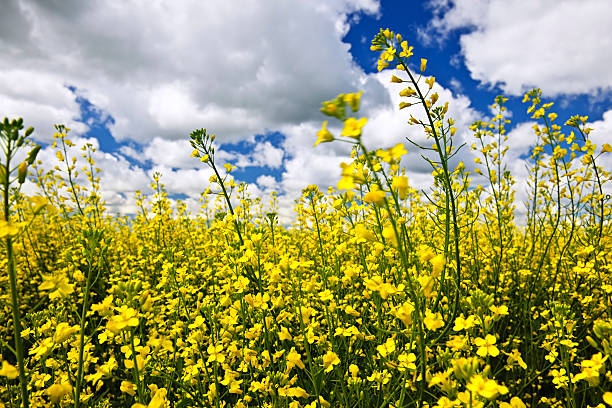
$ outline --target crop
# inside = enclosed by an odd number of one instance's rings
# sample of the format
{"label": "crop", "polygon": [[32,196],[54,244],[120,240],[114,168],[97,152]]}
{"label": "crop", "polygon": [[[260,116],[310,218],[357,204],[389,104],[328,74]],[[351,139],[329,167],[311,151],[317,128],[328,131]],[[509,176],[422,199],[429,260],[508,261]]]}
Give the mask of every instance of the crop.
{"label": "crop", "polygon": [[[53,147],[64,166],[45,171],[33,145],[25,161],[16,167],[11,160],[33,132],[19,120],[5,120],[0,128],[4,159],[0,172],[4,206],[0,235],[3,241],[0,331],[0,406],[124,407],[467,407],[612,406],[612,241],[610,200],[605,192],[612,175],[597,163],[612,147],[592,144],[587,116],[572,116],[564,123],[568,136],[537,88],[523,98],[534,121],[534,147],[526,163],[530,173],[526,219],[516,221],[515,180],[505,162],[508,138],[503,96],[495,98],[492,118],[471,124],[477,168],[471,173],[457,158],[461,149],[449,108],[434,91],[435,77],[426,75],[427,61],[421,58],[420,73],[408,68],[413,51],[399,34],[383,29],[372,41],[372,50],[380,53],[378,69],[394,68],[403,112],[421,111],[425,120],[409,115],[409,124],[423,128],[429,144],[409,143],[369,150],[363,145],[368,119],[358,117],[361,93],[346,93],[322,104],[321,112],[342,125],[342,133],[334,136],[324,122],[314,145],[343,141],[353,144],[352,163],[343,163],[338,187],[325,192],[308,185],[295,206],[295,224],[280,226],[276,214],[230,177],[234,166],[215,162],[215,136],[202,128],[191,133],[192,156],[213,171],[199,214],[188,214],[183,203],[173,207],[158,173],[153,176],[151,197],[137,193],[138,214],[134,218],[111,216],[105,209],[91,144],[83,146],[82,157],[70,157],[69,129],[57,125]],[[412,188],[400,163],[413,145],[431,168],[434,182],[428,191]],[[29,173],[40,189],[36,196],[23,196],[18,188]],[[476,175],[487,183],[475,184]]]}

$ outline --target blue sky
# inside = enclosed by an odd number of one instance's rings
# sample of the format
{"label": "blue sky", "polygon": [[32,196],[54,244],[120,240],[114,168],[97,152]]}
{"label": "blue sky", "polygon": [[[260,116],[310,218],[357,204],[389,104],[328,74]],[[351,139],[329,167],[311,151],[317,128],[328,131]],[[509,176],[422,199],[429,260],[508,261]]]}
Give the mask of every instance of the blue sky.
{"label": "blue sky", "polygon": [[[218,135],[218,161],[236,164],[235,179],[249,183],[252,194],[266,199],[272,190],[280,193],[281,216],[290,220],[292,203],[305,185],[335,186],[340,174],[339,163],[348,161],[349,147],[339,143],[312,147],[324,116],[318,111],[321,102],[342,93],[364,90],[361,114],[369,118],[363,138],[368,147],[389,147],[408,138],[424,140],[422,132],[405,124],[411,112],[397,110],[401,87],[388,83],[392,71],[376,71],[377,53],[370,51],[370,39],[383,27],[398,32],[414,47],[414,70],[422,57],[428,59],[427,74],[435,76],[441,100],[450,102],[451,113],[460,127],[458,138],[471,145],[469,123],[486,118],[495,95],[506,94],[512,121],[509,160],[521,190],[526,175],[521,161],[534,141],[522,94],[533,86],[540,86],[563,122],[572,114],[588,115],[596,130],[592,138],[600,144],[612,139],[612,53],[600,51],[612,49],[612,3],[606,0],[452,0],[411,1],[391,0],[362,0],[265,2],[244,0],[239,8],[232,2],[162,1],[145,8],[136,2],[8,0],[0,20],[0,76],[0,115],[23,116],[27,125],[35,125],[37,142],[49,145],[55,122],[69,125],[77,145],[90,141],[99,147],[95,158],[102,171],[103,194],[111,210],[127,214],[135,212],[134,191],[148,191],[153,172],[159,171],[171,197],[185,199],[192,210],[197,210],[199,193],[205,189],[211,172],[189,156],[188,134],[201,126]],[[430,182],[429,169],[422,161],[409,159],[404,163],[412,185],[424,188]],[[49,168],[56,164],[51,148],[45,148],[40,156]],[[460,159],[472,164],[473,155],[465,150]],[[330,130],[339,132],[340,124],[330,122]]]}

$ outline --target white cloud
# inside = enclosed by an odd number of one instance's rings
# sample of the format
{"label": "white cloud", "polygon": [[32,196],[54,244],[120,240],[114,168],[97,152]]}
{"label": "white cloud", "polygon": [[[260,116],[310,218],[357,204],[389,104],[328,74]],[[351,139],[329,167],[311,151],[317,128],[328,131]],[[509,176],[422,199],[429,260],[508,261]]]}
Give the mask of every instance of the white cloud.
{"label": "white cloud", "polygon": [[[246,0],[238,8],[234,3],[192,0],[156,2],[143,7],[140,1],[77,1],[9,0],[0,17],[0,76],[7,79],[0,84],[0,105],[7,116],[23,116],[26,124],[36,126],[35,140],[50,143],[53,123],[64,123],[73,130],[72,137],[75,141],[93,125],[79,122],[81,115],[76,96],[87,99],[97,110],[102,120],[112,115],[108,130],[117,141],[128,142],[116,152],[97,152],[95,158],[103,173],[104,196],[112,208],[134,213],[133,193],[137,190],[147,191],[154,171],[161,171],[169,193],[196,196],[206,187],[211,172],[190,156],[191,149],[186,140],[193,128],[205,127],[217,136],[217,144],[253,139],[253,135],[290,128],[310,127],[320,119],[319,103],[340,93],[365,89],[369,96],[367,104],[375,105],[386,101],[385,89],[376,81],[369,79],[354,62],[342,38],[349,28],[348,15],[357,11],[377,16],[381,9],[377,0],[269,2]],[[221,163],[232,159],[242,165],[281,168],[288,156],[295,157],[302,147],[311,148],[313,134],[308,134],[307,141],[293,139],[280,148],[268,142],[255,145],[252,152],[241,154],[217,149],[216,159]],[[293,163],[279,188],[285,191],[302,189],[297,182],[314,183],[335,178],[324,167],[339,161],[309,152],[310,161],[302,161],[302,167],[323,165],[322,170],[303,171]],[[261,178],[257,194],[264,194],[271,186],[272,180]],[[55,163],[49,148],[40,153],[49,167]]]}
{"label": "white cloud", "polygon": [[[17,33],[4,28],[0,33],[0,50],[5,56],[0,63],[0,76],[16,76],[14,92],[0,88],[0,94],[12,102],[2,104],[19,112],[33,112],[30,120],[43,130],[58,120],[69,121],[79,117],[79,109],[63,85],[73,85],[93,103],[113,116],[112,134],[118,140],[130,140],[142,143],[157,137],[168,139],[185,138],[193,128],[205,126],[215,132],[222,141],[233,141],[285,125],[314,119],[320,101],[340,92],[355,90],[363,74],[353,63],[346,44],[340,38],[348,30],[347,13],[360,10],[372,14],[380,12],[378,2],[371,0],[349,0],[331,3],[321,0],[306,2],[262,2],[253,0],[241,2],[240,7],[228,2],[205,2],[193,0],[157,2],[144,7],[138,1],[112,2],[102,0],[93,2],[68,1],[60,4],[30,0],[12,0],[0,18],[0,27],[12,26],[14,21],[22,21]],[[37,109],[27,107],[33,100],[37,103],[41,116],[33,114]],[[43,113],[59,105],[65,111]],[[34,94],[43,90],[47,95]]]}
{"label": "white cloud", "polygon": [[3,79],[0,83],[0,106],[2,106],[2,116],[11,118],[22,117],[26,126],[35,126],[36,132],[32,137],[38,140],[49,142],[54,132],[53,124],[63,124],[77,133],[81,134],[88,130],[88,125],[78,121],[80,115],[79,106],[75,99],[75,95],[63,84],[61,77],[49,72],[40,73],[27,68],[12,68],[2,69],[0,64],[0,72]]}
{"label": "white cloud", "polygon": [[[324,118],[319,112],[320,102],[342,93],[364,89],[361,115],[370,118],[364,130],[364,142],[369,148],[390,147],[402,141],[410,152],[403,161],[412,184],[423,189],[431,183],[430,168],[406,138],[428,145],[421,127],[406,124],[411,115],[424,118],[420,106],[398,111],[400,85],[389,83],[391,71],[367,75],[355,64],[341,38],[348,29],[347,14],[358,9],[375,15],[380,10],[377,2],[368,0],[274,2],[244,1],[239,8],[232,3],[195,1],[158,2],[144,9],[138,1],[59,2],[12,0],[0,18],[0,76],[10,79],[0,83],[0,104],[8,115],[20,115],[37,128],[36,137],[41,141],[50,141],[53,123],[62,122],[71,127],[78,139],[89,127],[79,121],[79,106],[67,85],[115,120],[109,129],[116,140],[128,142],[117,153],[97,152],[95,158],[102,171],[103,194],[113,212],[135,213],[134,191],[147,191],[154,171],[162,172],[162,182],[171,195],[185,194],[190,209],[198,209],[198,196],[207,186],[212,171],[190,156],[189,133],[200,126],[217,135],[217,143],[253,141],[253,135],[277,130],[287,136],[280,147],[264,140],[245,153],[217,149],[216,158],[220,165],[230,160],[242,167],[255,166],[284,171],[278,179],[263,174],[249,190],[266,201],[271,190],[281,192],[279,217],[285,224],[292,219],[292,204],[306,185],[335,186],[340,178],[340,162],[349,162],[350,145],[336,142],[312,147]],[[555,2],[558,6],[539,10],[540,4],[491,1],[458,1],[453,8],[440,8],[440,18],[432,22],[432,30],[444,33],[470,25],[477,30],[462,37],[462,50],[473,76],[488,84],[504,79],[506,92],[517,92],[532,82],[541,84],[545,92],[586,92],[612,85],[607,54],[587,48],[610,40],[607,30],[598,41],[590,41],[607,19],[602,2],[584,1],[586,16],[601,8],[594,21],[585,26],[582,15],[573,24],[574,38],[552,26],[556,18],[563,22],[573,1]],[[469,144],[458,158],[472,164],[470,122],[480,118],[467,97],[435,84],[441,102],[450,101],[450,115],[456,120],[457,140]],[[530,145],[530,125],[524,123],[511,133],[509,156],[515,159]],[[54,153],[45,148],[40,157],[50,166],[54,165]],[[609,135],[612,113],[607,112],[600,126]],[[329,130],[339,135],[341,124],[330,119]],[[514,159],[510,165],[520,174],[521,161]],[[531,31],[529,42],[523,33]],[[543,35],[549,28],[554,36]]]}
{"label": "white cloud", "polygon": [[460,35],[460,44],[465,63],[473,78],[491,86],[499,85],[505,93],[515,95],[520,94],[534,86],[539,86],[547,95],[594,93],[612,90],[612,72],[608,68],[612,63],[612,53],[603,51],[612,49],[612,2],[605,0],[550,0],[532,1],[510,0],[438,0],[430,2],[438,17],[433,19],[422,37],[432,39],[440,36],[445,37],[451,30],[467,28],[471,29],[469,33]]}
{"label": "white cloud", "polygon": [[255,184],[266,189],[272,190],[276,190],[278,188],[278,184],[277,180],[273,177],[268,175],[262,175],[258,177]]}

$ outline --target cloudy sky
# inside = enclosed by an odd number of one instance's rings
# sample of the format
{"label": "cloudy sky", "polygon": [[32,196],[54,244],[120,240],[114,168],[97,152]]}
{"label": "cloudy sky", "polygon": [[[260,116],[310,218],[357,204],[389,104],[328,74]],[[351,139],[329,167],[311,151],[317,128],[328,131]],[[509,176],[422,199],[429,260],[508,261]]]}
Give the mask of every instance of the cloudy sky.
{"label": "cloudy sky", "polygon": [[[341,161],[348,161],[348,146],[339,142],[312,147],[324,117],[319,111],[320,103],[342,93],[364,90],[361,114],[370,118],[364,130],[364,142],[370,147],[390,147],[408,137],[423,141],[422,132],[405,124],[413,110],[398,110],[400,86],[388,82],[392,71],[376,72],[377,54],[369,50],[371,40],[381,27],[400,32],[414,48],[414,69],[422,58],[428,58],[428,73],[435,75],[442,102],[448,101],[459,128],[458,137],[471,143],[468,125],[491,114],[488,107],[496,95],[506,94],[512,122],[509,163],[519,177],[518,190],[524,190],[522,157],[535,141],[521,94],[538,85],[564,121],[572,114],[590,115],[595,143],[612,140],[612,4],[609,0],[438,0],[428,1],[380,0],[237,0],[233,1],[169,0],[0,0],[0,116],[23,117],[26,125],[36,127],[35,140],[46,146],[40,157],[50,168],[57,162],[49,146],[55,122],[70,126],[73,142],[96,144],[104,197],[113,211],[135,213],[135,190],[148,192],[153,172],[159,171],[172,199],[183,199],[195,210],[199,193],[205,189],[211,172],[190,156],[188,134],[201,126],[217,135],[219,164],[230,162],[236,165],[235,179],[250,183],[253,195],[265,197],[273,190],[280,194],[281,217],[289,220],[292,202],[306,185],[335,186],[339,178]],[[428,169],[408,143],[409,156],[405,162],[412,185],[423,187],[429,182]],[[466,165],[472,153],[465,152]]]}

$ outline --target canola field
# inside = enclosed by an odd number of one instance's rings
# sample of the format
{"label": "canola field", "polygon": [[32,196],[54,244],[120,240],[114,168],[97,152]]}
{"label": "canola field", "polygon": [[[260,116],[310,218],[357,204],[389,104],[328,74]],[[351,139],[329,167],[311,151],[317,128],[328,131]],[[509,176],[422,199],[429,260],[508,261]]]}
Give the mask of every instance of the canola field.
{"label": "canola field", "polygon": [[[447,106],[432,89],[436,78],[427,74],[424,58],[415,72],[407,68],[413,49],[397,34],[383,29],[372,41],[372,50],[380,54],[379,69],[397,69],[392,79],[404,101],[398,108],[421,109],[427,120],[411,117],[410,125],[421,127],[430,142],[426,147],[407,142],[368,151],[361,142],[367,120],[358,115],[361,93],[344,94],[323,103],[322,112],[343,127],[342,134],[332,135],[325,122],[313,141],[317,144],[344,140],[353,144],[353,162],[344,164],[337,188],[322,192],[317,186],[306,186],[295,207],[296,223],[280,226],[277,214],[259,199],[251,198],[231,177],[232,165],[215,162],[215,136],[202,128],[190,134],[194,160],[214,170],[204,205],[216,211],[188,214],[184,205],[172,206],[158,175],[152,180],[153,196],[138,195],[139,213],[133,218],[113,216],[105,210],[91,146],[84,146],[83,157],[68,157],[69,130],[57,125],[54,147],[63,166],[46,172],[22,120],[5,120],[0,126],[3,151],[0,179],[2,190],[0,305],[0,407],[345,407],[612,407],[612,265],[611,202],[607,194],[611,171],[598,165],[599,158],[612,152],[610,144],[597,146],[590,141],[588,117],[576,116],[561,120],[537,89],[525,94],[524,103],[534,122],[532,156],[524,161],[531,171],[526,219],[516,220],[515,179],[506,166],[507,139],[504,97],[495,98],[493,118],[472,124],[477,168],[472,172],[453,160],[459,148]],[[434,182],[426,192],[411,187],[400,160],[420,153],[431,166]],[[38,184],[39,194],[27,197],[18,190],[27,177]],[[24,162],[10,161],[20,149],[27,153]],[[487,184],[475,184],[473,172],[485,176]],[[89,182],[76,184],[77,174],[85,174]]]}

